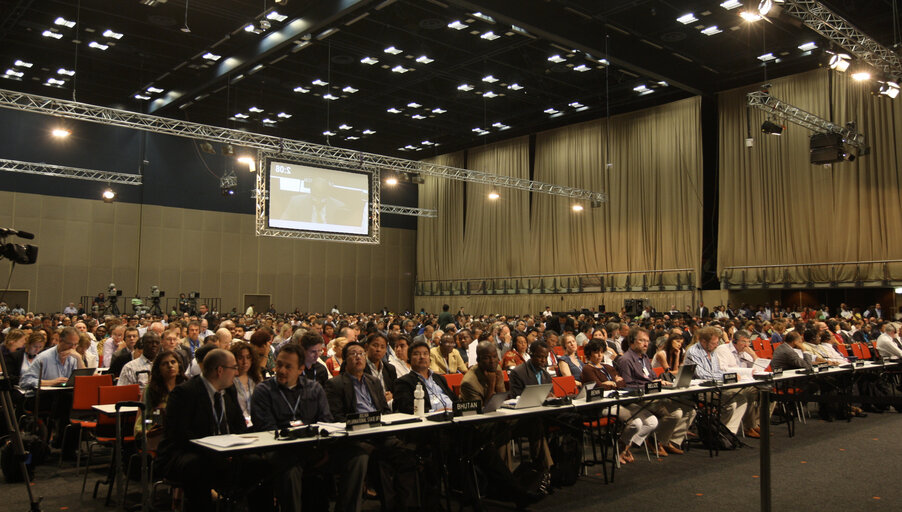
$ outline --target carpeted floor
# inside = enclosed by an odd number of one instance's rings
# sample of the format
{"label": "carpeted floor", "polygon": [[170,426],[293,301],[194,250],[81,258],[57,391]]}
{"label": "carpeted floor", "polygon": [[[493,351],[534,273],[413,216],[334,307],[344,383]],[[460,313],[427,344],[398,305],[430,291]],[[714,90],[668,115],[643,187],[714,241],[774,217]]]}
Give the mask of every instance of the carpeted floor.
{"label": "carpeted floor", "polygon": [[[784,425],[774,425],[772,441],[773,510],[782,511],[801,508],[822,511],[898,510],[902,499],[902,486],[898,485],[902,456],[899,435],[902,430],[902,414],[886,413],[846,422],[828,423],[815,419],[797,427],[796,437],[789,439]],[[664,510],[721,510],[739,512],[760,510],[758,440],[746,440],[750,446],[734,452],[723,452],[717,457],[710,459],[706,450],[694,449],[681,456],[672,455],[660,461],[647,461],[643,453],[635,452],[636,461],[617,471],[615,483],[605,485],[599,474],[581,478],[574,486],[557,489],[554,493],[529,509],[536,511],[575,511],[619,510],[636,512]],[[67,510],[110,510],[89,496],[94,482],[103,475],[99,473],[89,475],[86,498],[80,498],[81,476],[76,477],[71,462],[58,469],[54,461],[38,468],[36,480],[32,488],[37,495],[43,496],[42,509],[46,511]],[[24,485],[0,483],[0,511],[28,511],[28,504]],[[486,502],[487,510],[512,510],[506,504]],[[365,509],[378,510],[378,502],[368,501]]]}

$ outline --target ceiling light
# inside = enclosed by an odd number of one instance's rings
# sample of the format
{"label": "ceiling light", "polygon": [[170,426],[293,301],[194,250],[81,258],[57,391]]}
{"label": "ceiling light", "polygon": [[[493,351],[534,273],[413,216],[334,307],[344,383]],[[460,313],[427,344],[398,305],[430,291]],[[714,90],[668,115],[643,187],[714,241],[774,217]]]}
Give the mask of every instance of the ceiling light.
{"label": "ceiling light", "polygon": [[500,38],[500,36],[496,34],[492,31],[487,31],[480,36],[480,38],[491,41]]}
{"label": "ceiling light", "polygon": [[69,129],[63,128],[58,127],[51,130],[51,135],[56,138],[66,138],[71,135],[71,131]]}
{"label": "ceiling light", "polygon": [[415,59],[416,61],[420,63],[427,64],[434,62],[434,59],[432,59],[424,55]]}
{"label": "ceiling light", "polygon": [[108,49],[108,45],[102,44],[95,41],[91,41],[88,45],[91,49],[92,48],[98,49],[104,51]]}
{"label": "ceiling light", "polygon": [[277,117],[284,119],[289,119],[293,116],[292,115],[284,112],[279,112],[277,115]]}
{"label": "ceiling light", "polygon": [[448,28],[451,28],[456,30],[460,30],[464,29],[468,27],[469,26],[465,24],[458,20],[457,20],[447,24]]}
{"label": "ceiling light", "polygon": [[398,180],[396,176],[392,175],[391,175],[385,179],[385,183],[390,186],[394,186],[398,184]]}
{"label": "ceiling light", "polygon": [[517,91],[518,90],[522,90],[524,87],[516,83],[513,83],[507,86],[507,88],[511,90]]}
{"label": "ceiling light", "polygon": [[352,126],[346,124],[342,124],[338,127],[340,131],[341,130],[349,130],[353,128]]}
{"label": "ceiling light", "polygon": [[263,120],[262,118],[262,123],[267,124],[276,124],[277,122],[278,121],[268,118],[264,118]]}
{"label": "ceiling light", "polygon": [[677,21],[683,24],[689,24],[698,21],[698,20],[694,15],[693,13],[689,13],[677,18]]}
{"label": "ceiling light", "polygon": [[314,85],[320,86],[324,86],[328,85],[328,82],[323,81],[320,79],[316,79],[312,81],[313,86]]}
{"label": "ceiling light", "polygon": [[573,108],[580,108],[584,106],[584,105],[580,103],[575,101],[568,104],[568,106],[572,107]]}
{"label": "ceiling light", "polygon": [[294,88],[293,91],[299,93],[308,93],[311,91],[310,90],[301,86],[298,86]]}
{"label": "ceiling light", "polygon": [[401,110],[393,107],[388,109],[387,108],[387,112],[395,114],[401,113]]}
{"label": "ceiling light", "polygon": [[376,133],[376,131],[368,129],[366,129],[361,132],[365,135],[371,135]]}
{"label": "ceiling light", "polygon": [[146,89],[146,91],[149,93],[155,94],[164,92],[164,90],[156,87],[151,86]]}
{"label": "ceiling light", "polygon": [[559,54],[555,54],[547,59],[549,61],[556,63],[561,63],[566,61],[566,59],[561,57]]}
{"label": "ceiling light", "polygon": [[283,15],[278,12],[274,10],[274,11],[269,12],[266,16],[267,19],[276,21],[281,22],[285,21],[288,17],[285,15]]}
{"label": "ceiling light", "polygon": [[60,39],[63,37],[62,34],[48,30],[46,30],[42,32],[42,36],[46,37],[50,37],[56,39]]}
{"label": "ceiling light", "polygon": [[777,59],[776,58],[773,54],[774,53],[767,53],[757,57],[757,59],[762,61],[763,62],[767,62],[773,60]]}
{"label": "ceiling light", "polygon": [[748,22],[755,22],[761,19],[763,17],[751,11],[743,11],[738,14],[742,19]]}
{"label": "ceiling light", "polygon": [[507,126],[500,122],[496,122],[491,125],[496,128],[501,128],[505,126]]}
{"label": "ceiling light", "polygon": [[237,158],[237,162],[242,164],[247,165],[249,172],[255,172],[256,168],[256,162],[254,158],[250,156],[244,155],[246,156],[241,156]]}
{"label": "ceiling light", "polygon": [[214,62],[220,60],[221,56],[219,55],[214,54],[210,52],[206,52],[202,57],[204,59],[209,60]]}
{"label": "ceiling light", "polygon": [[493,83],[498,81],[498,79],[491,75],[488,75],[484,77],[483,76],[482,81],[489,83]]}
{"label": "ceiling light", "polygon": [[339,99],[339,97],[337,96],[332,95],[331,93],[326,93],[328,94],[323,95],[323,98],[327,100],[333,101]]}
{"label": "ceiling light", "polygon": [[65,81],[52,78],[48,78],[46,83],[49,85],[53,85],[60,86],[65,84]]}
{"label": "ceiling light", "polygon": [[782,9],[775,4],[773,0],[761,0],[758,5],[758,11],[761,16],[768,16],[775,17],[779,14]]}
{"label": "ceiling light", "polygon": [[363,58],[360,62],[365,64],[372,65],[373,65],[379,62],[379,60],[368,56]]}
{"label": "ceiling light", "polygon": [[591,68],[587,66],[584,64],[580,64],[580,65],[573,68],[576,71],[581,72],[585,72],[590,70]]}
{"label": "ceiling light", "polygon": [[478,127],[472,129],[473,132],[479,132],[483,131],[483,129]]}
{"label": "ceiling light", "polygon": [[829,66],[830,68],[839,72],[845,72],[849,68],[850,64],[850,55],[842,53],[838,53],[832,55],[829,61]]}
{"label": "ceiling light", "polygon": [[432,113],[438,114],[442,114],[447,112],[448,111],[439,107],[435,107],[437,108],[432,109]]}
{"label": "ceiling light", "polygon": [[434,143],[428,140],[423,140],[425,141],[421,141],[421,145],[425,145],[426,146],[431,145],[435,144]]}
{"label": "ceiling light", "polygon": [[393,46],[391,46],[384,49],[384,53],[395,55],[402,53],[402,50],[398,49]]}
{"label": "ceiling light", "polygon": [[135,94],[134,97],[135,99],[142,100],[146,101],[151,99],[151,97],[149,96],[139,94]]}
{"label": "ceiling light", "polygon": [[863,81],[870,80],[871,78],[871,73],[867,71],[857,71],[851,75],[852,78],[857,81]]}
{"label": "ceiling light", "polygon": [[888,81],[880,84],[879,90],[879,94],[887,96],[894,99],[899,95],[900,89],[899,85],[895,82]]}
{"label": "ceiling light", "polygon": [[555,114],[559,112],[559,111],[553,108],[548,108],[543,111],[543,112],[547,114]]}
{"label": "ceiling light", "polygon": [[487,15],[477,11],[477,12],[472,13],[472,17],[473,16],[489,23],[495,23],[495,19],[489,15]]}
{"label": "ceiling light", "polygon": [[261,113],[265,111],[255,106],[251,106],[253,107],[248,108],[248,111],[254,113]]}
{"label": "ceiling light", "polygon": [[73,21],[66,20],[66,19],[62,17],[58,17],[54,22],[55,25],[64,26],[68,28],[72,28],[77,24]]}
{"label": "ceiling light", "polygon": [[114,39],[118,40],[122,38],[123,34],[115,32],[112,29],[108,29],[104,31],[102,35],[105,37]]}
{"label": "ceiling light", "polygon": [[463,91],[470,91],[474,89],[475,88],[471,85],[467,84],[462,84],[457,87],[458,90]]}
{"label": "ceiling light", "polygon": [[411,70],[403,67],[404,66],[399,65],[392,68],[391,71],[396,73],[400,73],[402,74],[407,72]]}
{"label": "ceiling light", "polygon": [[634,91],[640,93],[640,94],[645,93],[653,92],[652,90],[648,88],[645,84],[641,84],[633,88]]}
{"label": "ceiling light", "polygon": [[102,193],[102,198],[103,202],[107,203],[111,203],[115,201],[116,195],[115,191],[110,188],[106,188]]}
{"label": "ceiling light", "polygon": [[252,24],[249,24],[244,27],[244,31],[247,32],[252,33],[257,31],[256,27]]}
{"label": "ceiling light", "polygon": [[225,197],[234,196],[236,192],[238,181],[237,177],[232,170],[228,170],[220,179],[220,186],[221,194]]}
{"label": "ceiling light", "polygon": [[772,135],[781,135],[785,128],[785,126],[779,125],[769,120],[765,120],[761,125],[761,129],[762,133]]}
{"label": "ceiling light", "polygon": [[492,91],[488,91],[483,94],[484,99],[485,98],[494,98],[498,96],[498,94],[497,94]]}
{"label": "ceiling light", "polygon": [[5,75],[8,76],[14,76],[20,78],[24,77],[24,72],[17,71],[11,68],[10,68],[6,70]]}
{"label": "ceiling light", "polygon": [[351,94],[355,93],[359,91],[359,89],[354,88],[350,86],[346,86],[341,90],[344,92]]}
{"label": "ceiling light", "polygon": [[496,200],[500,198],[500,195],[496,192],[493,191],[488,194],[488,198],[491,200]]}
{"label": "ceiling light", "polygon": [[246,119],[250,117],[246,114],[242,113],[237,113],[232,117],[239,119]]}
{"label": "ceiling light", "polygon": [[328,130],[323,132],[323,135],[328,136],[334,136],[338,134],[336,132],[328,131]]}
{"label": "ceiling light", "polygon": [[701,30],[701,33],[706,34],[704,35],[710,36],[718,34],[722,32],[716,25],[715,26],[711,26]]}
{"label": "ceiling light", "polygon": [[731,10],[741,6],[743,4],[738,0],[728,0],[726,1],[725,1],[720,4],[723,8],[727,10]]}
{"label": "ceiling light", "polygon": [[799,49],[803,51],[811,51],[817,48],[817,47],[816,43],[812,42],[808,42],[798,46]]}
{"label": "ceiling light", "polygon": [[420,114],[416,114],[411,116],[414,120],[415,119],[419,120],[426,119],[426,117]]}
{"label": "ceiling light", "polygon": [[16,60],[14,63],[14,66],[28,68],[30,68],[34,65],[31,63],[20,60]]}
{"label": "ceiling light", "polygon": [[574,204],[572,207],[572,211],[576,212],[580,212],[584,210],[584,208],[582,205],[578,204]]}
{"label": "ceiling light", "polygon": [[414,102],[411,102],[407,104],[408,107],[413,108],[418,108],[422,107],[422,105],[418,103]]}
{"label": "ceiling light", "polygon": [[64,68],[59,68],[57,71],[58,74],[69,76],[74,76],[76,72],[72,70],[68,70]]}

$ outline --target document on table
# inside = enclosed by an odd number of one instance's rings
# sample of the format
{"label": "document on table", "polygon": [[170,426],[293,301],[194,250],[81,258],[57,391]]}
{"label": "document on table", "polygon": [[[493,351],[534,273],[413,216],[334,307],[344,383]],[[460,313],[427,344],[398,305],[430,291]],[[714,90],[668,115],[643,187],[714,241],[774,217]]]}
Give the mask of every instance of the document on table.
{"label": "document on table", "polygon": [[226,448],[243,445],[252,444],[258,439],[253,436],[243,436],[231,434],[227,435],[210,436],[198,439],[196,440],[199,442],[211,446],[221,448]]}
{"label": "document on table", "polygon": [[753,373],[761,373],[766,372],[767,367],[771,364],[771,359],[756,358],[753,364]]}

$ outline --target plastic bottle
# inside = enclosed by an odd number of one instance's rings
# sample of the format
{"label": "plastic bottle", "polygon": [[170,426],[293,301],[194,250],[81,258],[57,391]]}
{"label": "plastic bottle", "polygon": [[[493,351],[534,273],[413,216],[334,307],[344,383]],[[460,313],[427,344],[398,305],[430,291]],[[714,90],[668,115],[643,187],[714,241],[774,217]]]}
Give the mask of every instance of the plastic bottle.
{"label": "plastic bottle", "polygon": [[414,394],[414,415],[421,417],[425,417],[425,409],[424,398],[425,394],[421,383],[418,383],[415,389]]}

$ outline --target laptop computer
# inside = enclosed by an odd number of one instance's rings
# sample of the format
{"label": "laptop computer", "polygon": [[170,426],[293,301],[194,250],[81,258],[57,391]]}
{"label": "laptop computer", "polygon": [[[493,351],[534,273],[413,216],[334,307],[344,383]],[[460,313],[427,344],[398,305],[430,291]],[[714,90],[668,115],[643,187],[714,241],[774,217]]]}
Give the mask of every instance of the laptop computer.
{"label": "laptop computer", "polygon": [[674,388],[677,389],[689,387],[694,376],[696,364],[684,363],[679,370],[676,378],[674,381]]}
{"label": "laptop computer", "polygon": [[541,406],[548,396],[552,388],[552,383],[546,384],[530,385],[525,387],[517,402],[517,404],[508,408],[521,409]]}
{"label": "laptop computer", "polygon": [[574,399],[578,400],[585,399],[588,391],[592,389],[596,386],[596,382],[590,382],[582,385],[579,391],[574,398]]}
{"label": "laptop computer", "polygon": [[499,392],[490,397],[488,401],[484,405],[483,410],[485,413],[494,412],[501,407],[503,403],[507,398],[507,393],[503,392]]}
{"label": "laptop computer", "polygon": [[75,383],[75,378],[78,376],[90,376],[94,375],[96,368],[83,368],[79,369],[75,369],[70,375],[68,381],[57,386],[49,386],[52,387],[74,387]]}

